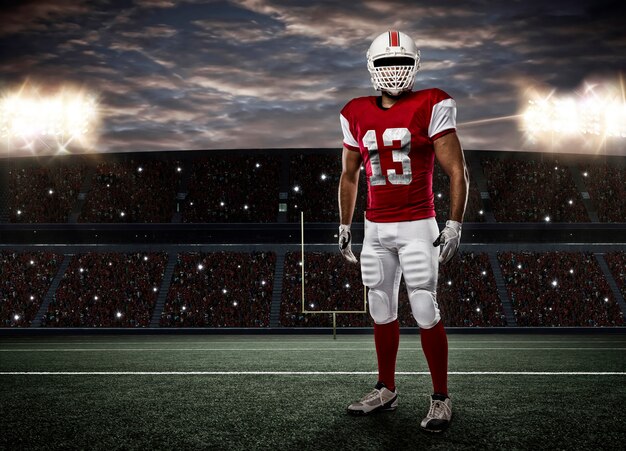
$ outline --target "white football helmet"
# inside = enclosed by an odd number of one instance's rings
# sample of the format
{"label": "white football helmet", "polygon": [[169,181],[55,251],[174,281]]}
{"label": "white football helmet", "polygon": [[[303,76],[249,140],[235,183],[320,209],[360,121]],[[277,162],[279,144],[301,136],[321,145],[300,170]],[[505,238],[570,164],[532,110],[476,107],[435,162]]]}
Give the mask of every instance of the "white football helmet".
{"label": "white football helmet", "polygon": [[406,34],[395,30],[391,30],[376,37],[367,51],[367,64],[373,86],[376,90],[383,91],[391,95],[396,96],[402,92],[412,89],[416,75],[420,67],[420,52],[411,38]]}

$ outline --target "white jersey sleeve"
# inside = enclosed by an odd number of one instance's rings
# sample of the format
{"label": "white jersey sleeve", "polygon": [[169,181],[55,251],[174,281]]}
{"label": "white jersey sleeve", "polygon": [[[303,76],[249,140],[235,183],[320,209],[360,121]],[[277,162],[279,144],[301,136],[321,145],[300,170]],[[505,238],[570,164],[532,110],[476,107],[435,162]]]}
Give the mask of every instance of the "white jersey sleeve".
{"label": "white jersey sleeve", "polygon": [[343,141],[345,145],[349,148],[357,148],[358,150],[359,145],[351,132],[349,123],[347,119],[345,118],[343,114],[340,114],[340,119],[343,135]]}
{"label": "white jersey sleeve", "polygon": [[430,124],[428,130],[428,135],[430,138],[446,130],[456,128],[456,102],[451,97],[440,101],[433,106]]}

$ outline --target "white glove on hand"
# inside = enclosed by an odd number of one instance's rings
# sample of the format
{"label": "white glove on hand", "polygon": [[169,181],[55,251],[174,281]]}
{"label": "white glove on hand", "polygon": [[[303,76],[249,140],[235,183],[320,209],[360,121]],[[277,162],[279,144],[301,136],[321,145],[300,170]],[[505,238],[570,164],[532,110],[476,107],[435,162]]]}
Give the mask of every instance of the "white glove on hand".
{"label": "white glove on hand", "polygon": [[350,229],[350,225],[346,225],[342,224],[339,228],[339,249],[342,254],[349,262],[354,263],[358,263],[358,261],[352,252],[351,247],[352,235]]}
{"label": "white glove on hand", "polygon": [[454,256],[458,249],[460,243],[461,231],[461,223],[452,220],[448,220],[445,227],[433,243],[435,247],[441,246],[442,248],[439,258],[439,262],[445,264]]}

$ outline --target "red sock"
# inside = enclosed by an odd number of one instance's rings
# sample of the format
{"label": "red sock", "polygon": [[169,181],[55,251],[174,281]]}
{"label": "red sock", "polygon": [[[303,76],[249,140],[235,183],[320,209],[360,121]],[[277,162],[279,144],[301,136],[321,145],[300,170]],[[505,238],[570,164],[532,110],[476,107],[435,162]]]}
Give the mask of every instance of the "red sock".
{"label": "red sock", "polygon": [[422,347],[430,370],[433,385],[434,393],[448,395],[447,381],[448,361],[448,345],[446,333],[442,321],[439,321],[437,325],[430,329],[420,328],[420,335]]}
{"label": "red sock", "polygon": [[395,391],[395,375],[396,359],[399,343],[399,324],[397,320],[387,324],[374,324],[374,332],[375,344],[378,362],[378,370],[379,372],[378,381],[384,383],[389,390]]}

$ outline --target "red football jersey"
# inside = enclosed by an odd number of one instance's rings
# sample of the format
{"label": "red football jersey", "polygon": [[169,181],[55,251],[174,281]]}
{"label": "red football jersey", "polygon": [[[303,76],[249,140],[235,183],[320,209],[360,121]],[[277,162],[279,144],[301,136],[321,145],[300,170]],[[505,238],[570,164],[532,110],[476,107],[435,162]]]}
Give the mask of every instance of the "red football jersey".
{"label": "red football jersey", "polygon": [[434,151],[433,140],[456,130],[456,103],[448,94],[439,89],[428,89],[404,94],[390,109],[383,109],[378,105],[376,96],[354,98],[342,109],[340,117],[344,138],[344,146],[350,150],[360,152],[364,163],[368,185],[366,219],[375,222],[393,222],[417,220],[435,216],[432,182],[434,163]]}

